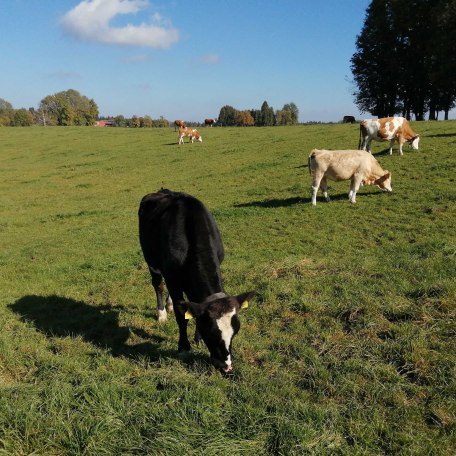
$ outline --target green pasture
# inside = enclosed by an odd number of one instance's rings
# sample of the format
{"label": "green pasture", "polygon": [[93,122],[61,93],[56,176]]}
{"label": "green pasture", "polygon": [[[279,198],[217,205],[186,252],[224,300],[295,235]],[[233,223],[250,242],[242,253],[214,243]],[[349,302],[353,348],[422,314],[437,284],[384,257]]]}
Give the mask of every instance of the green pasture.
{"label": "green pasture", "polygon": [[[14,455],[454,455],[456,446],[456,183],[456,121],[412,123],[422,137],[419,152],[404,147],[404,156],[387,154],[388,143],[373,143],[374,156],[392,173],[393,194],[385,194],[375,187],[361,187],[355,206],[348,201],[349,182],[332,183],[329,204],[319,195],[316,208],[311,206],[307,157],[312,148],[349,149],[358,147],[358,126],[347,124],[260,128],[201,128],[203,143],[177,145],[177,134],[171,129],[101,129],[86,127],[0,128],[0,454]],[[173,315],[164,325],[156,321],[155,299],[137,237],[137,210],[141,197],[162,187],[188,192],[201,199],[214,214],[224,240],[226,255],[222,268],[226,292],[233,294],[255,289],[259,295],[241,315],[241,329],[233,344],[235,375],[226,379],[211,367],[205,345],[196,346],[186,360],[177,355],[177,327]]]}

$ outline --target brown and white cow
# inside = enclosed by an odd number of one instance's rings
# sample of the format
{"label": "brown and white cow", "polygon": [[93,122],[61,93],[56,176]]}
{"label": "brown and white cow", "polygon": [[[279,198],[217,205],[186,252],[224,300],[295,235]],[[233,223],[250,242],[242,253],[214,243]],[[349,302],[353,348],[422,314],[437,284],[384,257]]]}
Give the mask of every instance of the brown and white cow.
{"label": "brown and white cow", "polygon": [[193,143],[195,139],[196,140],[200,142],[202,142],[202,138],[198,131],[189,127],[184,127],[186,128],[179,128],[179,132],[178,139],[179,139],[178,144],[184,144],[184,137],[189,137],[189,142]]}
{"label": "brown and white cow", "polygon": [[362,150],[321,150],[313,149],[308,157],[309,171],[312,176],[312,205],[316,205],[316,197],[319,187],[322,191],[327,202],[330,200],[327,191],[327,180],[339,181],[346,180],[351,180],[349,199],[352,203],[356,203],[356,194],[361,185],[375,185],[385,191],[392,192],[391,181],[391,173],[383,169],[375,158],[367,152]]}
{"label": "brown and white cow", "polygon": [[144,196],[141,201],[139,211],[139,235],[141,247],[151,275],[152,285],[156,294],[158,311],[161,320],[166,320],[166,313],[163,297],[164,280],[172,301],[176,320],[179,328],[178,350],[182,353],[191,349],[187,334],[188,319],[194,318],[196,323],[195,341],[203,340],[210,352],[212,364],[224,373],[232,372],[232,340],[240,328],[239,313],[256,294],[252,291],[233,296],[224,293],[220,267],[224,257],[224,249],[220,233],[214,218],[202,202],[188,194],[163,189],[157,192]]}
{"label": "brown and white cow", "polygon": [[181,120],[175,120],[174,122],[175,128],[175,132],[177,128],[185,128],[186,126],[186,125],[185,121]]}
{"label": "brown and white cow", "polygon": [[205,126],[209,126],[212,127],[217,121],[217,119],[205,119],[204,124],[205,122]]}
{"label": "brown and white cow", "polygon": [[390,141],[390,145],[389,154],[391,155],[394,142],[397,141],[399,145],[399,151],[400,155],[403,155],[402,146],[404,142],[408,142],[413,150],[418,150],[420,137],[411,128],[408,120],[402,117],[387,117],[389,118],[371,119],[363,120],[360,124],[360,136],[358,148],[364,150],[366,150],[371,153],[370,145],[372,140],[381,141]]}

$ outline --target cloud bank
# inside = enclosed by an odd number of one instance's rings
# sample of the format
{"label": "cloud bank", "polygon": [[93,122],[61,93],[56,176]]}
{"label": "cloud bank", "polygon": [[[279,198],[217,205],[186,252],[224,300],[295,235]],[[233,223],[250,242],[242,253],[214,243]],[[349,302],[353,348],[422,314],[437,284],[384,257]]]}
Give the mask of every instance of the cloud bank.
{"label": "cloud bank", "polygon": [[136,13],[148,7],[150,3],[146,0],[84,0],[62,17],[61,24],[66,32],[78,39],[107,44],[119,45],[142,46],[156,48],[168,48],[179,40],[179,32],[173,27],[163,25],[161,15],[155,14],[151,19],[151,23],[142,23],[138,25],[129,24],[122,27],[116,27],[109,25],[116,16]]}

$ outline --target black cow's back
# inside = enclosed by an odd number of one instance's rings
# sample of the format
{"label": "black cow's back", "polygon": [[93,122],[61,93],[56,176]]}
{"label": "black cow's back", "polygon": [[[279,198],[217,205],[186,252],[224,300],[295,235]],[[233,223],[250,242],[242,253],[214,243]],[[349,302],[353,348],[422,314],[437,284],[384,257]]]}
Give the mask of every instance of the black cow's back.
{"label": "black cow's back", "polygon": [[180,283],[179,292],[184,292],[190,300],[200,301],[209,295],[221,290],[220,263],[223,259],[223,245],[219,231],[213,217],[203,204],[196,198],[188,194],[164,189],[156,193],[146,195],[141,202],[139,210],[139,227],[140,241],[146,262],[153,269],[162,272],[169,289],[170,283]]}

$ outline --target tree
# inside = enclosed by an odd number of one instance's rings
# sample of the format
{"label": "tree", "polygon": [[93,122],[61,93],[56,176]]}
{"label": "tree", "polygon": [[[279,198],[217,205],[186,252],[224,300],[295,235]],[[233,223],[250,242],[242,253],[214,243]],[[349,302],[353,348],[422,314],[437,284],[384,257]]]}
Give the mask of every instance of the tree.
{"label": "tree", "polygon": [[226,105],[221,108],[218,118],[218,123],[223,126],[235,126],[236,122],[237,110],[231,106],[227,105]]}
{"label": "tree", "polygon": [[127,125],[127,121],[123,115],[119,115],[115,117],[114,118],[114,125],[117,127],[126,127]]}
{"label": "tree", "polygon": [[431,26],[432,30],[437,30],[429,44],[431,57],[429,60],[429,77],[430,87],[429,120],[436,120],[438,116],[438,110],[444,110],[445,120],[448,120],[448,113],[455,106],[456,98],[456,56],[454,49],[454,43],[456,43],[456,0],[449,1],[440,1],[435,3],[431,17],[433,18]]}
{"label": "tree", "polygon": [[412,112],[418,120],[422,120],[427,110],[431,119],[436,118],[436,113],[441,108],[447,113],[454,106],[456,98],[456,57],[453,49],[456,38],[456,0],[415,0],[411,2],[404,2],[400,0],[372,0],[367,10],[363,28],[356,41],[357,50],[351,58],[351,69],[357,89],[353,95],[360,111],[383,117],[400,113],[410,120]]}
{"label": "tree", "polygon": [[7,126],[11,125],[12,119],[13,121],[14,111],[13,106],[7,101],[1,98],[0,99],[0,126]]}
{"label": "tree", "polygon": [[282,110],[278,111],[276,111],[276,124],[280,126],[291,125],[292,125],[292,115],[290,111]]}
{"label": "tree", "polygon": [[357,38],[356,43],[357,50],[351,58],[351,68],[358,90],[354,93],[355,103],[361,112],[369,112],[380,117],[390,116],[399,112],[397,88],[397,53],[400,46],[400,37],[396,37],[395,32],[392,28],[391,18],[392,14],[391,5],[391,0],[373,0],[367,9],[365,20],[361,33]]}
{"label": "tree", "polygon": [[285,111],[290,113],[291,119],[291,124],[297,124],[299,120],[299,110],[296,104],[292,102],[289,103],[284,105],[281,111]]}
{"label": "tree", "polygon": [[34,122],[33,114],[28,110],[23,108],[15,111],[14,114],[13,119],[11,123],[12,126],[29,126],[33,125],[33,120]]}
{"label": "tree", "polygon": [[131,127],[136,128],[140,128],[141,124],[141,120],[135,115],[134,115],[131,120]]}
{"label": "tree", "polygon": [[264,126],[273,126],[275,123],[275,117],[273,108],[268,105],[267,101],[264,101],[261,107],[259,123],[257,123],[257,125]]}
{"label": "tree", "polygon": [[246,110],[242,111],[238,111],[236,115],[236,125],[241,126],[253,126],[255,123],[250,111]]}
{"label": "tree", "polygon": [[148,115],[143,116],[145,117],[140,118],[140,124],[142,128],[150,128],[153,126],[153,122],[151,117]]}
{"label": "tree", "polygon": [[89,99],[75,90],[71,89],[70,90],[57,93],[53,95],[48,95],[40,102],[39,111],[44,125],[57,125],[61,126],[78,125],[93,125],[98,117],[98,107],[93,99]]}

